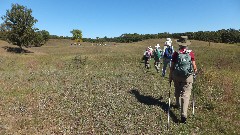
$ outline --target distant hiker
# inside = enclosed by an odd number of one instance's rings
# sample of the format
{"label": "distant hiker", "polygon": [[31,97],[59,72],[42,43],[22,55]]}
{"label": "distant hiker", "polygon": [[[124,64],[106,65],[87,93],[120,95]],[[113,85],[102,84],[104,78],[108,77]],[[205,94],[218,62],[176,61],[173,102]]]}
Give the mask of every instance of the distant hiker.
{"label": "distant hiker", "polygon": [[155,47],[154,51],[153,49],[154,64],[155,68],[159,74],[160,67],[160,63],[161,65],[160,60],[162,56],[162,49],[161,51],[160,47],[158,43]]}
{"label": "distant hiker", "polygon": [[151,57],[151,53],[149,47],[148,47],[144,53],[144,57],[143,57],[145,65],[145,68],[149,69],[150,67],[150,66],[149,62]]}
{"label": "distant hiker", "polygon": [[172,55],[174,51],[170,45],[170,44],[167,43],[166,46],[167,46],[163,53],[163,65],[162,72],[162,76],[165,77],[166,71],[167,66],[169,65],[169,67],[171,67],[171,63]]}
{"label": "distant hiker", "polygon": [[172,42],[171,38],[166,38],[166,40],[164,44],[163,52],[164,54],[165,49],[169,46],[171,46],[173,50]]}
{"label": "distant hiker", "polygon": [[189,41],[187,36],[181,36],[181,38],[177,40],[176,41],[179,46],[179,51],[177,52],[175,51],[172,57],[172,66],[170,69],[169,80],[170,84],[172,80],[174,81],[175,93],[176,101],[176,105],[181,108],[181,121],[182,123],[186,123],[187,117],[187,113],[190,97],[192,88],[193,78],[193,74],[197,72],[197,68],[193,51],[190,50],[186,47],[192,43]]}
{"label": "distant hiker", "polygon": [[152,58],[153,51],[153,48],[150,46],[149,45],[149,50]]}

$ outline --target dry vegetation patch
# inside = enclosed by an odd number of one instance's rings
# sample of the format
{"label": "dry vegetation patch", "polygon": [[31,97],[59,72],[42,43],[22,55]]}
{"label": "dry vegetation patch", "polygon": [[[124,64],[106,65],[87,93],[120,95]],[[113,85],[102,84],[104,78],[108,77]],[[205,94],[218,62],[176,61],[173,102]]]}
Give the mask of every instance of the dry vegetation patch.
{"label": "dry vegetation patch", "polygon": [[[1,117],[0,126],[0,133],[3,134],[180,134],[235,134],[239,133],[240,110],[239,105],[239,84],[240,80],[239,73],[239,68],[240,62],[238,58],[240,50],[238,45],[218,44],[211,44],[209,47],[207,42],[193,41],[190,47],[195,51],[199,73],[196,83],[194,85],[194,90],[196,98],[196,114],[193,118],[191,114],[191,106],[189,109],[189,119],[186,125],[177,123],[180,117],[179,111],[175,108],[171,108],[171,128],[169,132],[166,129],[167,122],[168,90],[171,89],[171,100],[174,104],[174,94],[173,89],[168,86],[168,78],[163,78],[157,73],[153,67],[147,72],[140,60],[144,51],[150,44],[153,48],[158,42],[163,47],[164,39],[159,40],[155,39],[132,43],[117,43],[116,45],[104,46],[94,46],[90,43],[85,43],[81,46],[70,46],[71,40],[51,40],[45,45],[41,47],[26,48],[33,53],[21,54],[9,53],[1,47],[0,80],[0,113]],[[0,47],[12,46],[3,41],[0,41]],[[175,50],[178,48],[174,42],[174,45]]]}

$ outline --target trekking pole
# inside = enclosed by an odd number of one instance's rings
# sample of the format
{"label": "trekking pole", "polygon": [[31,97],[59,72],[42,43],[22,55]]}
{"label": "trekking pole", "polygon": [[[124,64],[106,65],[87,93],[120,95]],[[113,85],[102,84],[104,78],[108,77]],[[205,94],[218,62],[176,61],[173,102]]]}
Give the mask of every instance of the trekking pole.
{"label": "trekking pole", "polygon": [[[193,95],[192,108],[193,108],[192,111],[193,117],[195,113],[195,101],[194,90],[193,88],[192,95]],[[196,74],[194,74],[193,76],[194,82],[193,80],[194,84],[196,80]]]}
{"label": "trekking pole", "polygon": [[170,93],[171,85],[171,81],[170,84],[169,92],[169,96],[168,105],[169,103],[168,110],[168,123],[167,128],[169,131],[170,125]]}

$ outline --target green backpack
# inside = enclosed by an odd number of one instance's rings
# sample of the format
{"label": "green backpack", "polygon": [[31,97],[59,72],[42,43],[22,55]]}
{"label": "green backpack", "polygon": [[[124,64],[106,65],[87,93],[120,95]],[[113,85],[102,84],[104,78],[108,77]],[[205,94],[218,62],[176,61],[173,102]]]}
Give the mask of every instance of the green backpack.
{"label": "green backpack", "polygon": [[192,73],[193,75],[193,67],[191,59],[191,56],[189,55],[190,51],[186,51],[185,53],[178,52],[177,62],[175,63],[174,74],[176,76],[183,77],[187,77],[191,75]]}
{"label": "green backpack", "polygon": [[162,50],[156,49],[155,49],[154,53],[154,57],[158,59],[160,59],[162,55]]}

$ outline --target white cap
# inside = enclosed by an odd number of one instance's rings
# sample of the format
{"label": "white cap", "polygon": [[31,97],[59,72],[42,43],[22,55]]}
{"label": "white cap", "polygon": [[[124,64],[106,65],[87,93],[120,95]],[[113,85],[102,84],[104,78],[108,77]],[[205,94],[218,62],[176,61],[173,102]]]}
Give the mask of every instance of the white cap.
{"label": "white cap", "polygon": [[166,38],[167,41],[171,41],[171,38]]}
{"label": "white cap", "polygon": [[155,48],[159,48],[161,46],[158,44],[156,44]]}

